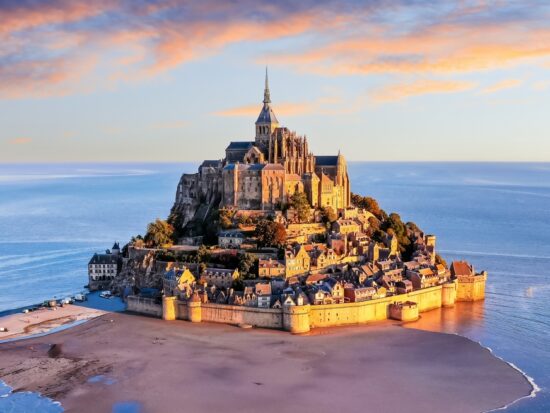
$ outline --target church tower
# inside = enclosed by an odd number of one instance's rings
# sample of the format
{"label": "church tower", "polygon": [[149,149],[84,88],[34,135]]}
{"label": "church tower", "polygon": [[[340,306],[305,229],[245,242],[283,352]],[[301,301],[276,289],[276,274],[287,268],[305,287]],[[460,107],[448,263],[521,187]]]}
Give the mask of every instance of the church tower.
{"label": "church tower", "polygon": [[255,144],[261,148],[268,148],[271,135],[276,128],[279,127],[279,123],[271,106],[270,92],[269,88],[267,66],[266,68],[263,107],[255,124],[256,128],[255,140]]}

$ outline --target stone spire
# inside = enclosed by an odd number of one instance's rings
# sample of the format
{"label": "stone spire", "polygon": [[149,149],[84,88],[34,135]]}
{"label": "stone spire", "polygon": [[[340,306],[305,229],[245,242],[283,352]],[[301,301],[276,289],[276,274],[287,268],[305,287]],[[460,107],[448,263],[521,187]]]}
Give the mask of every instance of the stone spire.
{"label": "stone spire", "polygon": [[266,66],[263,106],[256,122],[256,136],[255,140],[256,146],[260,147],[266,150],[265,156],[269,156],[267,154],[270,137],[273,132],[279,125],[278,121],[270,104],[271,104],[267,67]]}
{"label": "stone spire", "polygon": [[263,104],[267,105],[271,103],[269,86],[268,77],[268,69],[266,65],[265,79],[264,96]]}

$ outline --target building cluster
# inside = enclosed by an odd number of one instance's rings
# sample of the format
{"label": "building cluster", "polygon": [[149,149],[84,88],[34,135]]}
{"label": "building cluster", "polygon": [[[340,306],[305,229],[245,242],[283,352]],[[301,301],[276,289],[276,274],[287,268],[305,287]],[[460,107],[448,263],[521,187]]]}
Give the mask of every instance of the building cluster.
{"label": "building cluster", "polygon": [[[238,236],[233,232],[220,232],[219,246],[222,250],[227,249],[227,253],[234,253],[236,248],[258,256],[258,271],[256,279],[244,280],[244,288],[241,292],[234,288],[234,282],[239,279],[238,269],[206,268],[199,275],[197,267],[183,266],[169,270],[164,276],[164,295],[176,296],[183,301],[189,300],[196,293],[200,298],[201,302],[264,308],[276,308],[287,305],[323,305],[365,301],[414,291],[441,285],[459,277],[476,276],[473,266],[461,261],[453,262],[449,269],[436,261],[436,237],[417,231],[408,234],[414,243],[410,261],[403,260],[396,237],[388,235],[377,241],[368,235],[370,213],[351,207],[339,211],[339,217],[327,232],[326,243],[308,242],[287,246],[281,259],[269,252],[240,248],[248,244],[242,232]],[[311,224],[303,224],[304,237],[317,233]]]}

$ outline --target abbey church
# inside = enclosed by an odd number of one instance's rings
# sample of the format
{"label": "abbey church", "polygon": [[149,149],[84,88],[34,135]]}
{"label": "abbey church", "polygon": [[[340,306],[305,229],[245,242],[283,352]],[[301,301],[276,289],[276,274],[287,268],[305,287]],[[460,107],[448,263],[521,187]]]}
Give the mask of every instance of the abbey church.
{"label": "abbey church", "polygon": [[350,186],[346,162],[343,155],[327,156],[316,156],[310,152],[307,139],[280,125],[271,104],[268,76],[266,71],[263,105],[255,125],[255,140],[231,142],[226,149],[224,159],[203,161],[197,173],[183,175],[178,186],[175,208],[184,215],[186,222],[199,212],[200,205],[206,205],[244,210],[260,210],[267,211],[281,208],[295,192],[304,192],[313,208],[329,206],[336,210],[348,207],[350,203]]}

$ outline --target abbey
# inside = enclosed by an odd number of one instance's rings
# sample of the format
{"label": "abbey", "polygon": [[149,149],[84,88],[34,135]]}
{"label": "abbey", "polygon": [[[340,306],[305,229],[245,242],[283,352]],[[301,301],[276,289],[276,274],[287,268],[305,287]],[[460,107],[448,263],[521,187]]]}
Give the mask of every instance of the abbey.
{"label": "abbey", "polygon": [[222,207],[244,210],[258,210],[267,211],[279,209],[297,192],[304,192],[313,208],[331,206],[335,210],[346,208],[350,205],[350,185],[345,158],[342,154],[331,156],[315,156],[309,150],[307,139],[280,125],[271,104],[268,76],[266,71],[263,105],[255,125],[255,140],[231,142],[225,152],[225,158],[221,160],[208,160],[203,162],[196,174],[184,174],[179,182],[174,209],[182,214],[185,224],[200,212],[201,206]]}

